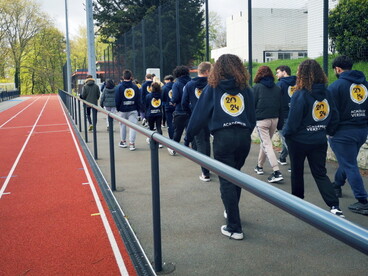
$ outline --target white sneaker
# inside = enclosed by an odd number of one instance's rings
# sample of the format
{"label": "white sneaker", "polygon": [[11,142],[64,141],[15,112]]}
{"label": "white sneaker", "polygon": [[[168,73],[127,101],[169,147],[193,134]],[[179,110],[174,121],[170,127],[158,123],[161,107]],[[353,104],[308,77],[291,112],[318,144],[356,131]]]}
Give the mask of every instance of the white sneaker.
{"label": "white sneaker", "polygon": [[211,181],[210,176],[206,176],[202,173],[199,177],[200,180],[206,182],[207,182]]}
{"label": "white sneaker", "polygon": [[123,148],[127,148],[127,146],[126,141],[122,141],[119,143],[119,147]]}
{"label": "white sneaker", "polygon": [[242,240],[244,237],[243,233],[229,232],[227,229],[227,225],[223,225],[222,227],[221,225],[221,233],[226,236],[230,238],[231,239],[238,240]]}
{"label": "white sneaker", "polygon": [[176,154],[176,152],[170,148],[167,148],[169,153],[171,156],[175,156]]}
{"label": "white sneaker", "polygon": [[161,144],[159,144],[159,148],[163,148],[163,145]]}
{"label": "white sneaker", "polygon": [[129,146],[129,150],[132,151],[136,150],[135,145],[134,143],[130,143]]}
{"label": "white sneaker", "polygon": [[224,210],[224,214],[223,214],[225,219],[227,219],[227,214],[226,210]]}
{"label": "white sneaker", "polygon": [[150,138],[147,137],[146,140],[147,144],[150,144]]}

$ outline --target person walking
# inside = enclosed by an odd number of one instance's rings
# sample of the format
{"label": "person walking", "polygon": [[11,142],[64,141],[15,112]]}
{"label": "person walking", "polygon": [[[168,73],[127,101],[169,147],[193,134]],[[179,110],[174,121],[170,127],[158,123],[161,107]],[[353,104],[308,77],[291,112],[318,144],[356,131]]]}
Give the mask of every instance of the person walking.
{"label": "person walking", "polygon": [[[81,98],[92,104],[97,105],[100,97],[100,90],[98,86],[95,82],[95,79],[91,76],[93,75],[87,75],[87,78],[83,87],[82,91]],[[91,111],[92,107],[88,106],[86,108],[87,118],[89,125],[89,131],[93,131],[93,125],[91,117]],[[98,122],[94,122],[95,124]]]}
{"label": "person walking", "polygon": [[[183,95],[181,103],[184,110],[190,114],[194,109],[199,98],[203,90],[207,84],[207,78],[210,72],[212,66],[210,62],[203,62],[198,65],[198,76],[190,81],[186,84],[183,90]],[[210,157],[211,152],[210,139],[210,132],[207,125],[194,137],[195,146],[197,151]],[[198,177],[201,181],[208,182],[210,181],[210,174],[209,170],[204,167],[201,167],[202,174]]]}
{"label": "person walking", "polygon": [[253,82],[256,83],[253,88],[254,92],[256,118],[257,122],[256,127],[260,140],[260,147],[257,164],[254,170],[259,175],[264,174],[263,165],[268,157],[273,173],[268,178],[268,182],[273,183],[278,182],[283,180],[283,177],[280,171],[275,153],[273,148],[272,139],[277,127],[280,118],[282,118],[281,91],[280,87],[276,86],[274,82],[274,76],[269,66],[261,66],[258,70]]}
{"label": "person walking", "polygon": [[[278,79],[277,85],[281,88],[282,106],[282,116],[278,125],[284,125],[288,117],[289,111],[290,101],[291,97],[295,91],[296,77],[291,75],[291,70],[289,66],[285,65],[281,65],[276,68],[276,76]],[[288,156],[288,152],[287,145],[285,139],[282,134],[282,128],[278,127],[279,132],[278,132],[282,142],[282,150],[279,157],[278,162],[281,166],[287,165],[286,158]]]}
{"label": "person walking", "polygon": [[319,64],[314,60],[309,59],[302,62],[299,66],[297,75],[296,90],[291,99],[289,117],[284,128],[283,133],[288,146],[291,165],[291,186],[292,194],[300,198],[304,199],[304,164],[306,157],[312,174],[317,185],[321,195],[326,204],[330,207],[330,212],[341,217],[345,217],[339,207],[339,200],[334,192],[331,181],[327,175],[326,165],[327,147],[327,135],[334,135],[338,124],[338,112],[332,97],[328,95],[326,86],[327,82],[327,78]]}
{"label": "person walking", "polygon": [[174,82],[174,78],[172,75],[168,75],[164,77],[164,85],[162,88],[163,99],[167,125],[168,129],[168,134],[170,139],[173,139],[174,130],[173,125],[173,113],[175,109],[175,106],[171,103],[172,95],[172,87]]}
{"label": "person walking", "polygon": [[[173,123],[174,129],[173,140],[179,143],[182,135],[188,123],[189,115],[187,111],[183,110],[181,103],[182,96],[184,87],[191,79],[189,75],[189,67],[181,65],[176,67],[173,72],[176,79],[172,87],[172,93],[171,104],[176,107],[173,113]],[[170,155],[174,155],[177,153],[173,150],[169,148],[168,149]]]}
{"label": "person walking", "polygon": [[[105,88],[103,89],[100,101],[100,106],[104,108],[105,110],[109,112],[116,113],[115,93],[115,84],[113,80],[111,79],[107,79],[105,84]],[[107,115],[106,121],[107,127],[107,131],[109,131],[109,122],[108,117]]]}
{"label": "person walking", "polygon": [[[160,83],[154,81],[151,85],[151,93],[147,94],[146,97],[146,103],[147,119],[149,127],[149,129],[153,131],[156,126],[156,131],[160,134],[162,135],[162,131],[161,127],[162,117],[163,112],[162,111],[162,94],[161,87]],[[150,138],[145,139],[149,145],[150,142]],[[163,148],[161,144],[159,144],[159,148]]]}
{"label": "person walking", "polygon": [[[120,117],[126,119],[135,124],[137,124],[138,120],[138,114],[141,105],[140,101],[141,97],[139,89],[132,81],[133,73],[129,70],[124,70],[123,75],[123,81],[116,87],[115,92],[115,99],[116,107]],[[127,148],[128,146],[126,142],[126,125],[120,122],[120,131],[121,141],[118,146],[122,148]],[[136,150],[135,143],[136,135],[136,131],[133,129],[129,129],[129,149],[132,151]]]}
{"label": "person walking", "polygon": [[357,164],[357,158],[360,148],[367,141],[368,127],[368,103],[367,99],[368,95],[368,83],[364,74],[360,71],[352,70],[353,64],[352,59],[347,56],[339,56],[333,61],[332,66],[338,79],[329,86],[330,94],[336,103],[340,115],[338,127],[336,132],[333,136],[329,137],[329,142],[332,149],[336,156],[339,166],[335,174],[334,181],[334,188],[338,197],[342,197],[342,189],[347,179],[350,185],[357,202],[352,204],[348,207],[351,211],[359,214],[368,215],[368,209],[367,192]]}
{"label": "person walking", "polygon": [[153,81],[153,77],[152,74],[148,73],[145,77],[145,80],[140,89],[141,95],[141,104],[142,104],[141,108],[140,112],[141,110],[142,125],[145,127],[149,126],[148,125],[146,117],[146,98],[147,94],[151,93],[151,85]]}
{"label": "person walking", "polygon": [[[256,124],[253,93],[248,84],[249,75],[246,70],[239,57],[231,54],[223,54],[216,62],[208,77],[208,85],[203,91],[194,109],[187,128],[185,141],[191,142],[194,138],[207,124],[213,137],[213,150],[215,159],[238,170],[242,168],[249,153],[251,145],[251,134]],[[240,240],[244,238],[240,217],[239,208],[239,202],[242,188],[219,176],[221,196],[225,210],[224,214],[227,218],[227,224],[220,227],[222,234],[232,239]]]}

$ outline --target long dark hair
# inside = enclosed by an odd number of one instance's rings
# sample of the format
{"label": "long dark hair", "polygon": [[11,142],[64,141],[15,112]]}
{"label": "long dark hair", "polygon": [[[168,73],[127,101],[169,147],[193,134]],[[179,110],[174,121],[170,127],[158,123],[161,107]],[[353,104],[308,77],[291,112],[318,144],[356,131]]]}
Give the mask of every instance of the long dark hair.
{"label": "long dark hair", "polygon": [[231,54],[224,54],[219,57],[209,75],[208,80],[208,84],[212,87],[217,87],[221,80],[227,79],[234,78],[238,87],[241,89],[243,89],[249,86],[248,82],[249,78],[249,74],[238,56]]}

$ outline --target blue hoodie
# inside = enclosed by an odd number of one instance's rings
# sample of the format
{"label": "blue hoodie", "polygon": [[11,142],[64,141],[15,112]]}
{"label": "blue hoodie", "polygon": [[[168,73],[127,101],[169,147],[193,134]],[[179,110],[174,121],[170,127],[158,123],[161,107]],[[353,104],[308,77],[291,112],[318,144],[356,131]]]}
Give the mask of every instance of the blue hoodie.
{"label": "blue hoodie", "polygon": [[146,80],[142,85],[140,89],[141,95],[141,97],[142,109],[145,110],[146,104],[146,98],[147,94],[151,93],[151,85],[153,81],[151,80]]}
{"label": "blue hoodie", "polygon": [[235,79],[233,77],[232,79],[222,80],[216,88],[207,85],[203,91],[194,109],[187,128],[185,141],[192,142],[194,136],[198,134],[202,129],[208,125],[209,129],[212,133],[219,129],[235,126],[247,128],[252,132],[256,124],[253,93],[251,88],[240,90],[236,85]]}
{"label": "blue hoodie", "polygon": [[190,81],[186,84],[183,90],[183,94],[181,102],[182,106],[183,109],[188,112],[194,110],[194,108],[203,90],[207,84],[207,77],[196,77]]}
{"label": "blue hoodie", "polygon": [[146,95],[146,107],[147,117],[161,117],[162,115],[162,96],[160,92],[153,92],[155,93],[150,93]]}
{"label": "blue hoodie", "polygon": [[140,92],[139,88],[131,81],[122,81],[115,89],[115,100],[117,111],[124,112],[128,112],[136,110],[139,112],[140,104],[140,98],[141,100]]}
{"label": "blue hoodie", "polygon": [[281,89],[282,105],[283,118],[286,119],[288,118],[289,109],[290,105],[290,100],[293,93],[295,92],[296,76],[288,76],[290,77],[286,77],[280,78],[277,84]]}
{"label": "blue hoodie", "polygon": [[182,95],[184,86],[192,79],[187,75],[177,78],[176,80],[172,87],[172,97],[171,102],[174,106],[175,104],[175,112],[178,114],[187,114],[187,112],[183,110],[181,103]]}
{"label": "blue hoodie", "polygon": [[324,144],[327,140],[326,134],[333,135],[336,130],[339,118],[338,112],[336,108],[335,104],[324,84],[313,84],[311,92],[304,89],[295,91],[291,99],[289,115],[283,130],[283,134],[285,137],[297,142],[305,144]]}
{"label": "blue hoodie", "polygon": [[346,129],[367,127],[368,119],[368,103],[367,99],[368,93],[368,83],[364,75],[361,71],[353,70],[349,70],[340,74],[339,79],[332,83],[329,87],[329,92],[336,104],[340,117],[338,129]]}
{"label": "blue hoodie", "polygon": [[175,108],[170,101],[171,101],[172,95],[172,87],[174,83],[172,82],[167,82],[162,88],[162,96],[164,104],[165,110],[166,112],[170,112],[172,113],[175,109]]}

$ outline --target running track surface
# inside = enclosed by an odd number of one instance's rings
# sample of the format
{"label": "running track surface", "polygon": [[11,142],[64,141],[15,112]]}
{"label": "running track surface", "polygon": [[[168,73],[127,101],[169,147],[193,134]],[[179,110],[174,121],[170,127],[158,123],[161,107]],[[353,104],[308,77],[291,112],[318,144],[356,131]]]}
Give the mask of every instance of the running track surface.
{"label": "running track surface", "polygon": [[77,141],[57,95],[44,95],[32,97],[15,106],[0,113],[0,275],[136,275],[134,268],[94,177]]}

